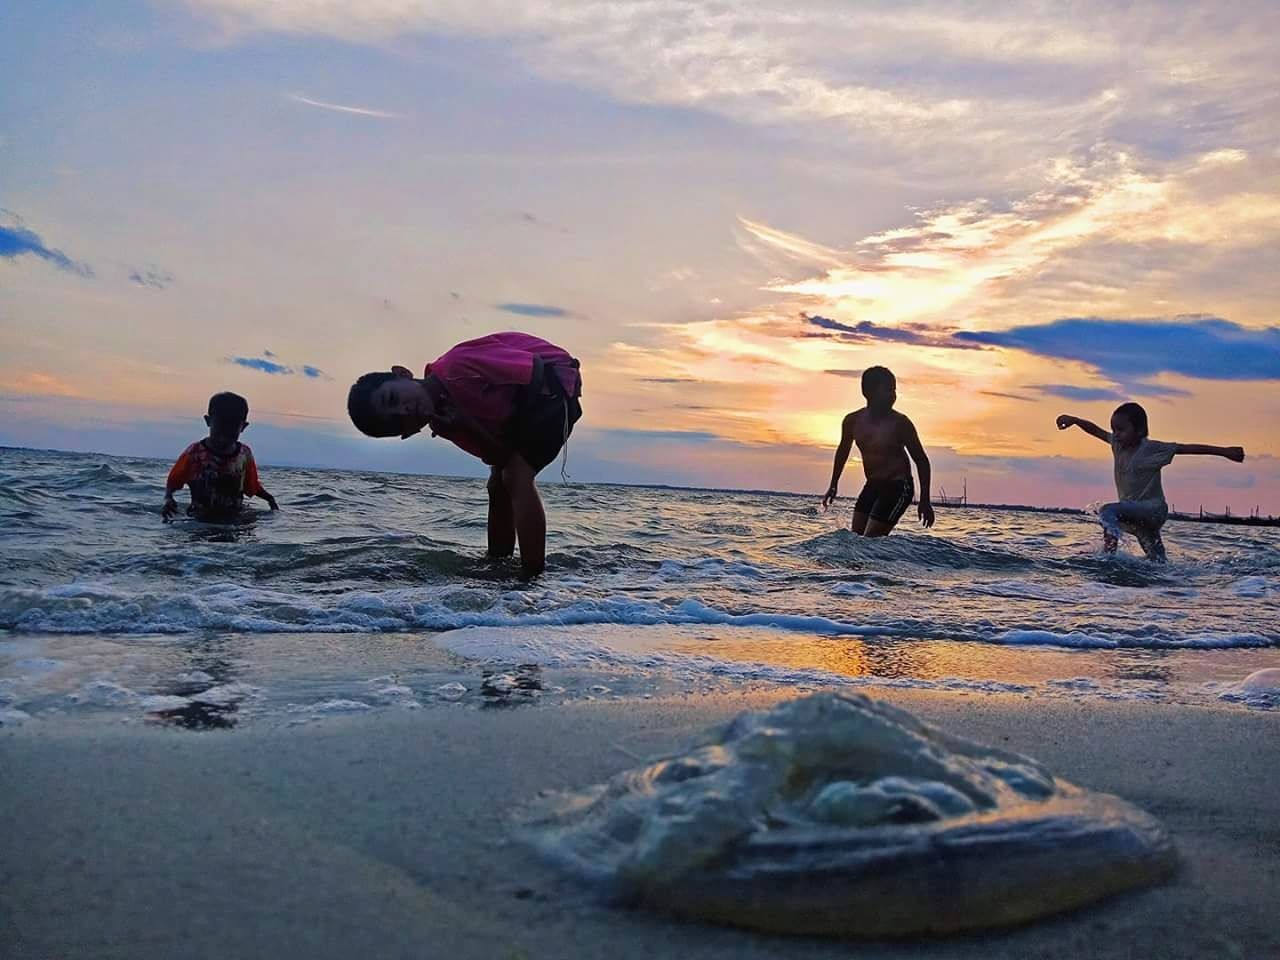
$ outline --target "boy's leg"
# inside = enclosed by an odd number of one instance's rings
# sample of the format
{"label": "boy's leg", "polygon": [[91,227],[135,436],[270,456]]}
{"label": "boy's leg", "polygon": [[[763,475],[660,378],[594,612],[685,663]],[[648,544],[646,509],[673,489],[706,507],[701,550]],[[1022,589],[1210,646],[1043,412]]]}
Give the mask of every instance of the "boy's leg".
{"label": "boy's leg", "polygon": [[862,536],[866,531],[869,520],[868,514],[859,511],[855,509],[852,519],[851,528],[854,533]]}
{"label": "boy's leg", "polygon": [[1121,529],[1134,535],[1147,558],[1155,563],[1165,563],[1167,559],[1160,531],[1167,517],[1167,508],[1160,506],[1150,506],[1146,504],[1121,502],[1117,515]]}
{"label": "boy's leg", "polygon": [[516,532],[511,499],[504,484],[502,476],[502,468],[492,466],[490,476],[487,483],[488,501],[488,554],[493,557],[507,557],[513,554],[515,546]]}
{"label": "boy's leg", "polygon": [[1100,508],[1097,516],[1103,531],[1103,543],[1104,551],[1111,554],[1116,553],[1121,532],[1119,521],[1119,503],[1107,503]]}
{"label": "boy's leg", "polygon": [[1164,563],[1168,560],[1159,528],[1143,527],[1135,530],[1135,535],[1147,558],[1156,563]]}
{"label": "boy's leg", "polygon": [[889,534],[910,505],[914,494],[914,482],[909,478],[885,482],[875,502],[871,508],[865,530],[865,535],[869,537],[881,537]]}
{"label": "boy's leg", "polygon": [[515,532],[519,541],[521,565],[524,573],[530,575],[541,573],[545,566],[546,521],[544,508],[534,482],[535,472],[521,454],[515,453],[501,471],[501,482],[508,495],[513,516]]}
{"label": "boy's leg", "polygon": [[865,536],[872,537],[878,537],[887,536],[892,530],[895,524],[886,522],[869,517],[865,530]]}

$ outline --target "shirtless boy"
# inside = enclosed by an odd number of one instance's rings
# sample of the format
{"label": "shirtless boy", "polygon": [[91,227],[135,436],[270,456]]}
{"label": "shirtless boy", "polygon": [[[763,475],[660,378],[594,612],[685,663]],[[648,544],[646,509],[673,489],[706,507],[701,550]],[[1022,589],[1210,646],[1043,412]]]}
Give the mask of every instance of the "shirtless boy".
{"label": "shirtless boy", "polygon": [[843,420],[841,440],[836,450],[831,482],[822,502],[825,509],[836,499],[838,483],[854,442],[858,447],[867,480],[855,503],[851,527],[854,533],[869,536],[887,536],[912,502],[914,488],[907,454],[915,462],[921,489],[917,514],[925,527],[933,526],[935,515],[930,500],[930,464],[913,423],[904,415],[892,409],[897,398],[895,377],[886,367],[875,366],[864,370],[861,380],[862,392],[867,401],[866,407],[848,414]]}

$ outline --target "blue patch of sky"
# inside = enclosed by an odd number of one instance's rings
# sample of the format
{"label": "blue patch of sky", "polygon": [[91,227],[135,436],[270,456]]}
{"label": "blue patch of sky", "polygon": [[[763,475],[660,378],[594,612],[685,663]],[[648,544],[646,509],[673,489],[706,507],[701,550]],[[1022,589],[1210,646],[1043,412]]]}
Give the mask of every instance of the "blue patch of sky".
{"label": "blue patch of sky", "polygon": [[323,371],[315,366],[305,364],[301,366],[301,371],[303,375],[309,378],[319,378],[323,376]]}
{"label": "blue patch of sky", "polygon": [[[960,331],[952,337],[962,342],[1018,349],[1038,355],[1087,363],[1118,382],[1133,384],[1136,379],[1161,373],[1172,373],[1195,378],[1225,380],[1280,380],[1280,327],[1253,329],[1216,317],[1197,316],[1164,320],[1115,320],[1096,317],[1059,319],[1050,323],[1018,327],[1001,331]],[[1148,390],[1165,391],[1172,389],[1147,384]]]}
{"label": "blue patch of sky", "polygon": [[535,317],[562,317],[567,315],[567,311],[559,307],[546,305],[519,303],[504,303],[496,305],[496,308],[502,311],[522,316]]}

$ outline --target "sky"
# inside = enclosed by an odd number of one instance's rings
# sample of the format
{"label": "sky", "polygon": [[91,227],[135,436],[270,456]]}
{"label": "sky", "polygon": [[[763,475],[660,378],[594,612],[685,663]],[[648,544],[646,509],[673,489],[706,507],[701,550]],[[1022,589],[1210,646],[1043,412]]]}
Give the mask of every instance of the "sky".
{"label": "sky", "polygon": [[[208,395],[229,388],[250,399],[249,442],[260,462],[482,476],[484,466],[439,439],[371,440],[345,419],[345,391],[358,374],[398,363],[417,369],[460,341],[498,330],[522,329],[560,344],[582,360],[584,416],[569,445],[573,479],[823,492],[844,413],[860,406],[859,372],[883,364],[898,375],[899,409],[914,421],[933,463],[934,487],[979,501],[1074,506],[1114,496],[1108,447],[1053,420],[1066,412],[1105,424],[1120,401],[1143,403],[1156,439],[1246,447],[1246,463],[1181,456],[1164,473],[1173,507],[1280,514],[1280,93],[1280,7],[1268,0],[1182,4],[636,0],[632,2],[397,0],[185,0],[97,4],[53,1],[0,12],[0,444],[170,457],[201,434]],[[855,457],[840,490],[854,496],[862,479]]]}

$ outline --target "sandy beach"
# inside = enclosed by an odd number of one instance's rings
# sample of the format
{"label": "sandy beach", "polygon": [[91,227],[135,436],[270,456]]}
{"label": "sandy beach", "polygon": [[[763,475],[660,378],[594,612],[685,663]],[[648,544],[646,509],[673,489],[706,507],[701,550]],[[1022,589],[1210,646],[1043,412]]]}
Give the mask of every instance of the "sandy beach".
{"label": "sandy beach", "polygon": [[541,791],[594,783],[646,757],[680,747],[701,728],[785,695],[726,695],[483,710],[462,706],[329,719],[304,727],[253,726],[204,733],[66,719],[28,724],[0,731],[0,872],[0,952],[11,958],[62,957],[611,957],[908,957],[1264,957],[1280,951],[1275,899],[1280,888],[1280,831],[1274,774],[1280,766],[1280,713],[1094,701],[1044,704],[1013,696],[901,692],[890,700],[955,733],[1032,755],[1065,779],[1128,799],[1162,819],[1174,836],[1184,864],[1173,882],[1028,927],[964,938],[863,943],[778,938],[675,921],[609,905],[510,838],[511,810]]}

